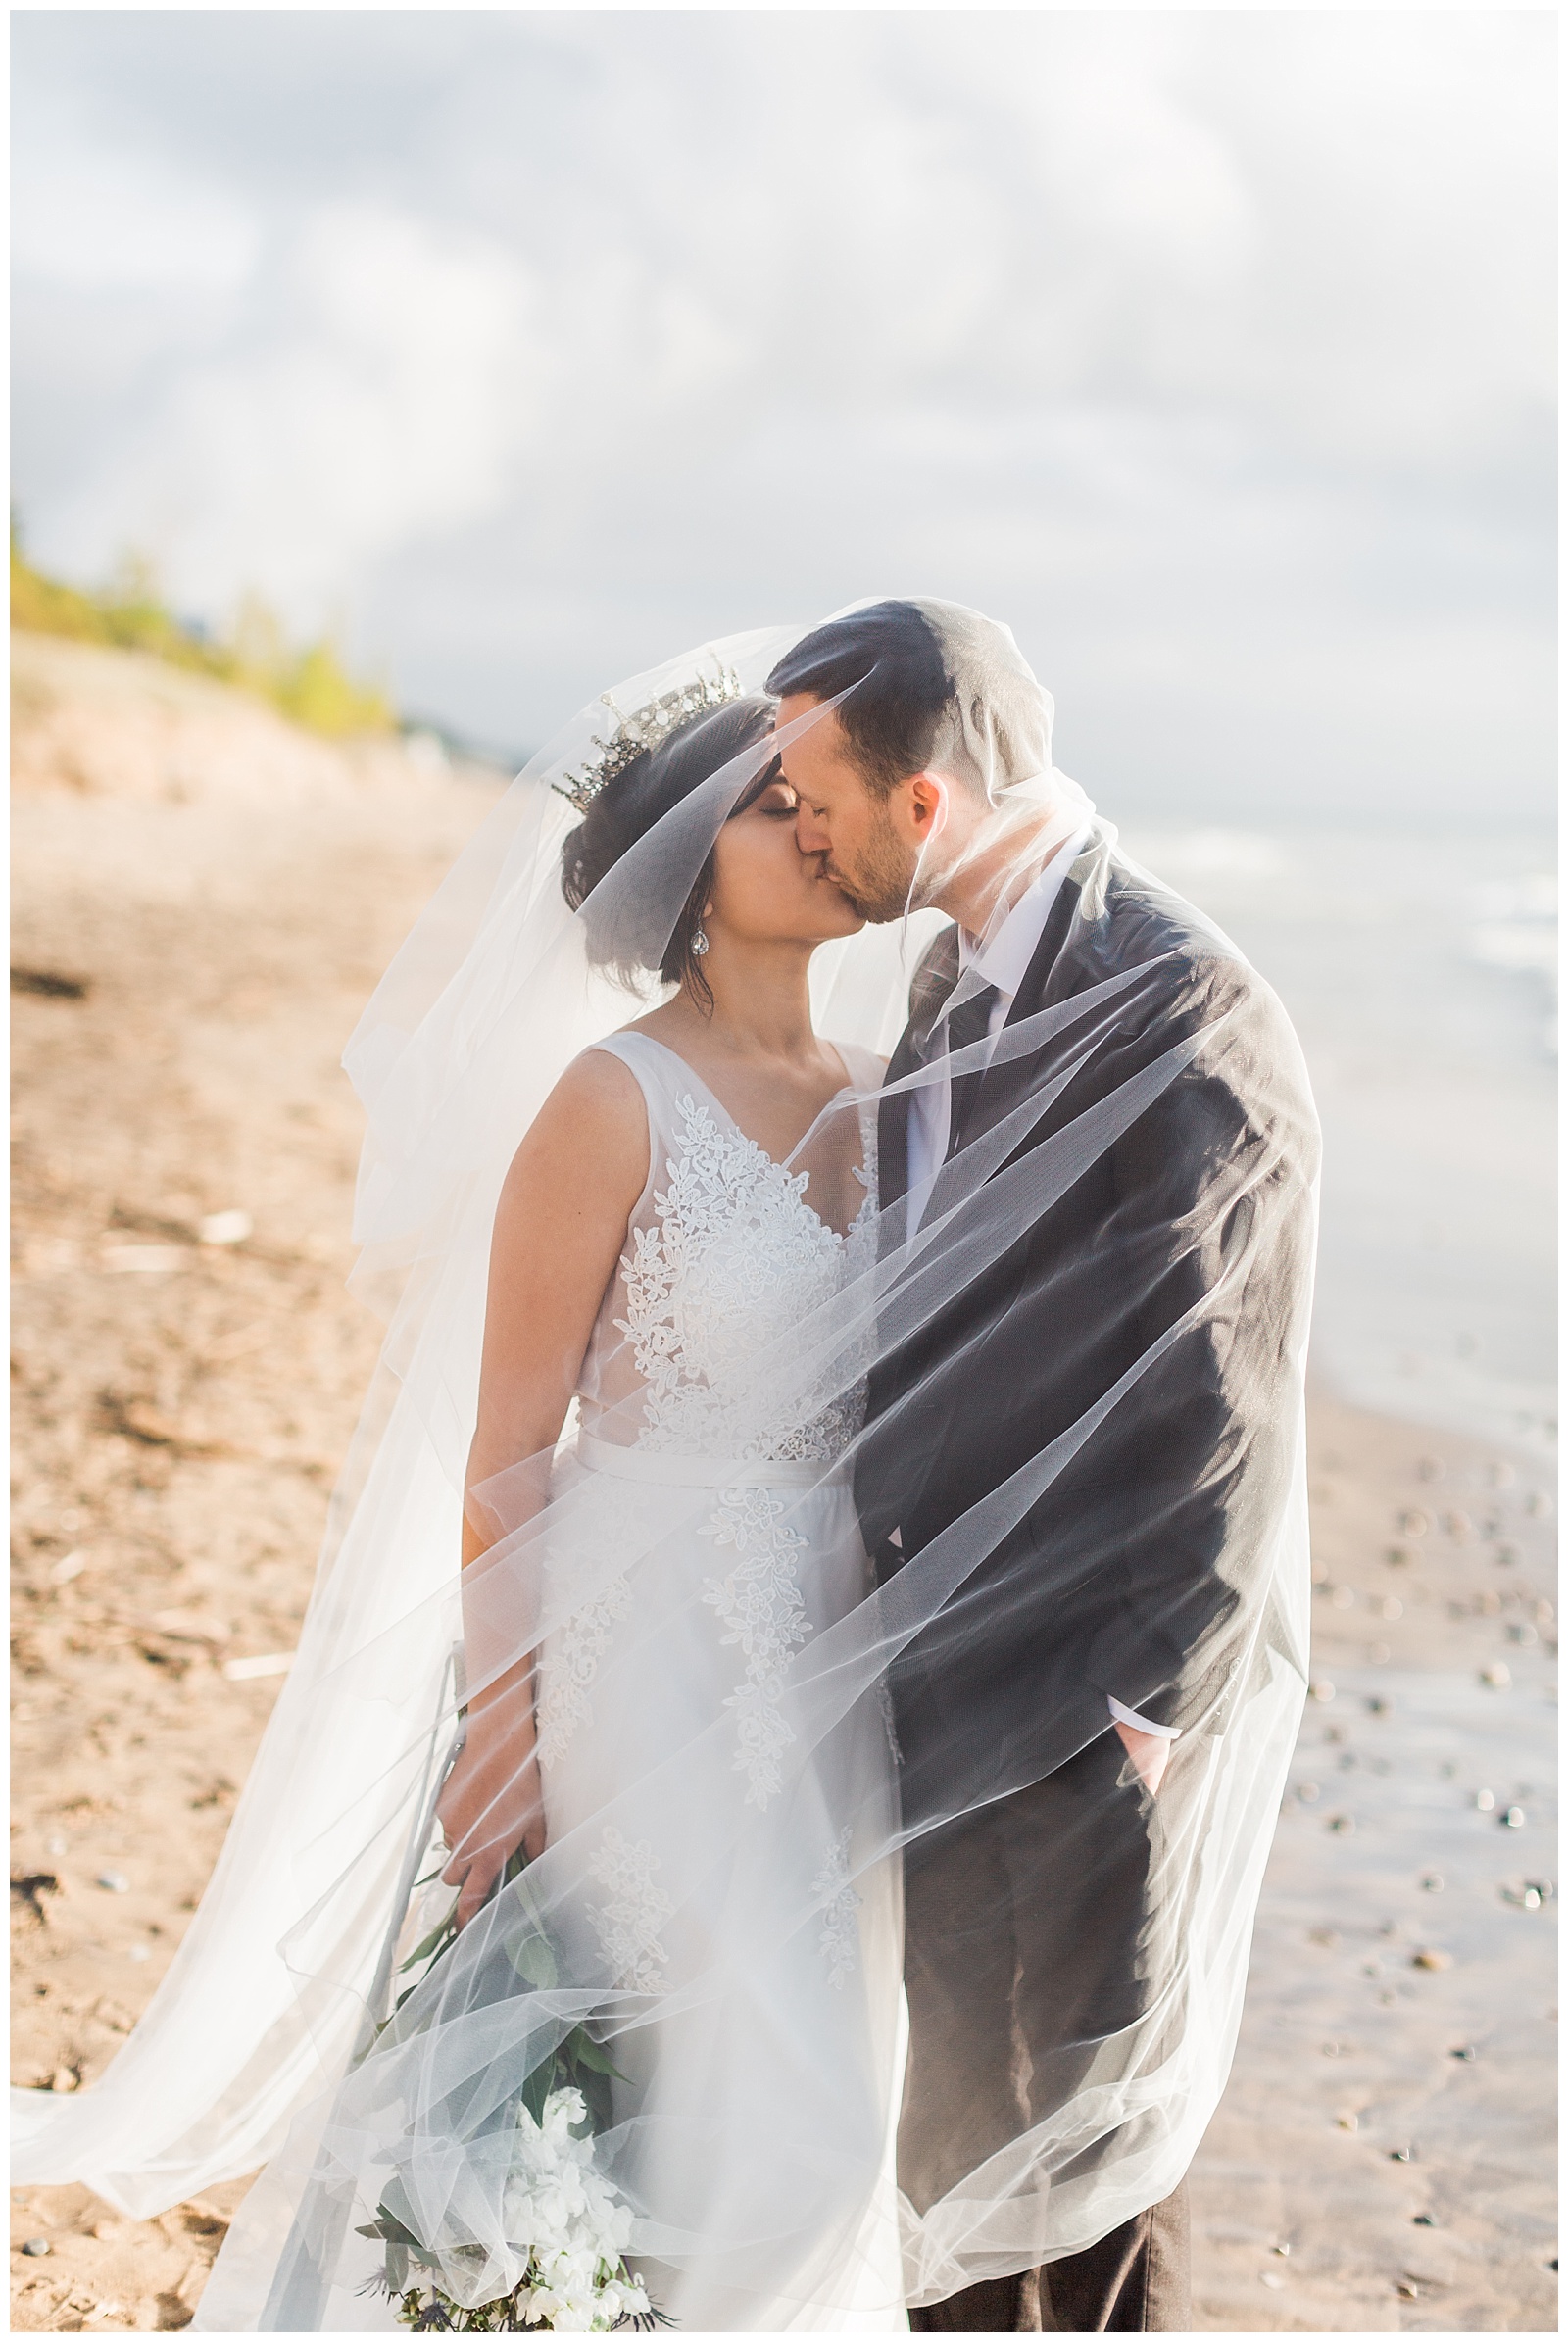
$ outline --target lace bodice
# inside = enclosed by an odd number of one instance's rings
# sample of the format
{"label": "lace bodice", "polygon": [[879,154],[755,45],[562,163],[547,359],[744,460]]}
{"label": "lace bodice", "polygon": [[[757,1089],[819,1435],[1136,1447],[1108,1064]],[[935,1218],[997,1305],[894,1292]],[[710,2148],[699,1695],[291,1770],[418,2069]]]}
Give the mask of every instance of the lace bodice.
{"label": "lace bodice", "polygon": [[[647,1035],[619,1034],[601,1045],[634,1072],[647,1103],[651,1144],[649,1182],[629,1221],[627,1245],[592,1338],[578,1388],[584,1428],[623,1444],[677,1454],[769,1460],[831,1461],[843,1450],[863,1418],[863,1386],[849,1379],[853,1359],[852,1298],[840,1320],[826,1309],[874,1261],[875,1089],[881,1069],[865,1052],[844,1051],[854,1081],[867,1098],[858,1108],[866,1200],[846,1234],[838,1234],[806,1201],[810,1174],[779,1164],[744,1133],[682,1059]],[[826,1357],[809,1370],[793,1336],[802,1327],[818,1339],[831,1326]]]}

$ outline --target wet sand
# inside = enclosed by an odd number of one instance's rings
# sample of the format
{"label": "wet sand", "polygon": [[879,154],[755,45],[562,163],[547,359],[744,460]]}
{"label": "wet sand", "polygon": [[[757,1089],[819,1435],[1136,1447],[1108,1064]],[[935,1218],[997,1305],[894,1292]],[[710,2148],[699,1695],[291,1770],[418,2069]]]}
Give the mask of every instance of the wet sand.
{"label": "wet sand", "polygon": [[[287,1653],[297,1636],[328,1496],[376,1349],[378,1326],[343,1289],[359,1122],[337,1054],[386,958],[493,796],[493,783],[432,772],[397,750],[332,751],[215,688],[130,659],[22,642],[13,958],[35,988],[18,994],[15,1360],[17,1687],[12,1872],[18,2083],[75,2090],[101,2073],[159,1981],[200,1893],[281,1677],[224,1669]],[[1269,1875],[1234,2080],[1194,2171],[1197,2324],[1204,2331],[1543,2330],[1553,2324],[1549,2193],[1553,1900],[1528,1907],[1528,1880],[1551,1880],[1548,1683],[1555,1656],[1544,1470],[1317,1401],[1312,1418],[1318,1680],[1335,1697],[1311,1702]],[[187,2323],[243,2178],[150,2221],[122,2220],[80,2187],[14,2190],[12,2259],[18,2330],[170,2330]],[[202,1242],[202,1222],[238,1210],[253,1223],[239,1242]]]}
{"label": "wet sand", "polygon": [[1261,1900],[1245,2016],[1230,2085],[1194,2167],[1195,2323],[1206,2331],[1539,2331],[1555,2329],[1556,1936],[1554,1532],[1544,1470],[1460,1439],[1349,1412],[1319,1395],[1311,1414],[1314,1577],[1313,1683]]}

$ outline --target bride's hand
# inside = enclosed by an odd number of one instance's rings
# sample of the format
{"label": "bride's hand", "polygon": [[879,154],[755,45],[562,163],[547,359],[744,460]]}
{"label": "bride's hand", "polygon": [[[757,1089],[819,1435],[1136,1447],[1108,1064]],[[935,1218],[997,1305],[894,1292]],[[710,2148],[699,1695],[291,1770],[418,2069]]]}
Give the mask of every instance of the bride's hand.
{"label": "bride's hand", "polygon": [[544,1853],[546,1835],[534,1743],[531,1685],[469,1712],[467,1737],[438,1799],[437,1816],[452,1853],[441,1878],[460,1889],[455,1915],[461,1928],[483,1905],[511,1855],[521,1845],[531,1860]]}

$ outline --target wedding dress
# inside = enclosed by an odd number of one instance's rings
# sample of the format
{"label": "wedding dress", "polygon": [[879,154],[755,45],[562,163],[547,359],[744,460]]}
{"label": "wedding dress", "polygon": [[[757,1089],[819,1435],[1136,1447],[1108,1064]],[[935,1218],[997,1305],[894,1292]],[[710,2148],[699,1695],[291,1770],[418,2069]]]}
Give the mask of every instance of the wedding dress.
{"label": "wedding dress", "polygon": [[[461,2199],[462,2174],[481,2170],[495,2122],[549,2041],[538,2012],[553,1999],[595,2017],[614,2073],[594,2157],[636,2218],[629,2259],[659,2313],[684,2332],[906,2331],[894,2147],[905,2048],[897,1802],[886,1701],[861,1694],[803,1751],[786,1713],[785,1675],[800,1652],[865,1604],[871,1577],[843,1458],[863,1418],[863,1385],[847,1380],[842,1347],[758,1427],[756,1378],[775,1379],[796,1326],[837,1306],[875,1258],[876,1057],[845,1046],[845,1086],[783,1164],[766,1154],[682,1058],[647,1035],[619,1032],[597,1044],[634,1076],[646,1104],[650,1167],[580,1369],[574,1415],[554,1456],[533,1565],[549,1629],[538,1641],[536,1723],[548,1849],[466,1932],[400,2040],[396,2025],[257,2182],[198,2312],[198,2330],[392,2330],[395,2311],[375,2282],[382,2251],[344,2211],[332,2180],[357,2159],[366,2209],[390,2158],[418,2233],[483,2235],[484,2214]],[[518,1953],[504,1914],[521,1892],[546,1921],[556,1993],[517,1993]],[[812,1167],[849,1159],[851,1138],[865,1199],[848,1228],[834,1228],[811,1207]],[[394,1969],[450,1900],[430,1851],[398,1934]],[[504,1474],[475,1490],[508,1547],[521,1504]],[[499,1600],[526,1608],[528,1574],[501,1560]],[[477,2077],[483,2104],[453,2117],[454,2080]]]}
{"label": "wedding dress", "polygon": [[[599,1045],[633,1072],[647,1103],[651,1168],[581,1372],[579,1439],[558,1461],[553,1495],[576,1485],[581,1498],[546,1561],[564,1622],[542,1646],[537,1715],[548,1834],[590,1837],[588,1921],[620,1986],[662,1998],[706,1971],[703,2000],[685,2018],[618,2037],[616,2178],[644,2219],[699,2245],[681,2266],[639,2263],[657,2306],[685,2331],[891,2330],[905,2325],[891,2142],[899,2073],[900,1926],[897,1862],[858,1871],[856,1843],[887,1845],[894,1819],[893,1765],[881,1706],[860,1700],[785,1791],[779,1757],[793,1734],[777,1704],[780,1677],[796,1650],[865,1599],[869,1572],[846,1477],[830,1471],[858,1426],[863,1391],[842,1392],[762,1439],[747,1439],[734,1403],[751,1359],[772,1351],[793,1318],[838,1292],[875,1249],[872,1195],[846,1231],[830,1227],[809,1204],[809,1176],[766,1155],[681,1058],[648,1036],[626,1032]],[[671,1805],[636,1843],[602,1819],[618,1793],[709,1728],[723,1716],[734,1746],[724,1781],[736,1810],[718,1840],[726,1849],[677,1912],[667,1888],[676,1844],[699,1820]],[[597,1584],[596,1562],[628,1549],[634,1526],[647,1551],[635,1570]],[[790,1901],[815,1914],[775,1940],[760,1916]],[[852,1082],[869,1094],[879,1069],[865,1052],[845,1050]],[[860,1112],[866,1182],[874,1177],[875,1113]],[[574,1608],[573,1581],[598,1586]]]}

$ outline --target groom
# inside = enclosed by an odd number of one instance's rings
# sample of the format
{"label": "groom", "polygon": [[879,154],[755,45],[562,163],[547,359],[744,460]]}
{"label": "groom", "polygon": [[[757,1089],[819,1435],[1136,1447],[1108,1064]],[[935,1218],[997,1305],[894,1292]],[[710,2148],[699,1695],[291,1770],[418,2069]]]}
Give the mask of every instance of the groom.
{"label": "groom", "polygon": [[[1041,1145],[1193,1033],[1222,1020],[1231,1038],[1221,1071],[1191,1065],[1037,1219],[874,1372],[855,1488],[867,1543],[885,1580],[1077,1423],[1219,1279],[1218,1250],[1192,1240],[1212,1164],[1241,1158],[1267,1126],[1279,1200],[1242,1307],[1198,1354],[1189,1332],[1106,1416],[1018,1527],[1004,1578],[987,1569],[915,1640],[893,1682],[903,1767],[909,2053],[899,2146],[901,2186],[923,2213],[1090,2081],[1096,2047],[1147,2020],[1179,1964],[1180,1916],[1160,1910],[1150,1820],[1184,1729],[1212,1722],[1241,1660],[1246,1592],[1221,1576],[1238,1552],[1265,1553],[1287,1498],[1299,1410],[1282,1361],[1302,1330],[1310,1277],[1315,1127],[1293,1041],[1274,997],[1181,903],[1122,863],[1081,794],[1051,769],[1051,705],[1004,628],[952,604],[885,601],[825,624],[794,647],[769,677],[782,728],[823,702],[839,703],[783,750],[784,775],[800,797],[799,841],[874,922],[900,919],[912,890],[953,918],[920,961],[889,1086],[931,1063],[938,1077],[886,1098],[880,1122],[880,1204],[917,1229],[944,1166],[1035,1094],[1049,1100],[1018,1149]],[[1079,2251],[1024,2274],[985,2279],[910,2316],[920,2330],[1185,2330],[1191,2325],[1185,2182]],[[1152,962],[1156,972],[1061,1095],[1050,1101],[1046,1045],[942,1078],[943,1057]],[[963,1699],[1007,1774],[997,1791],[952,1724]],[[1094,2178],[1094,2145],[1057,2177]],[[1030,1610],[1030,1553],[1047,1559]]]}

